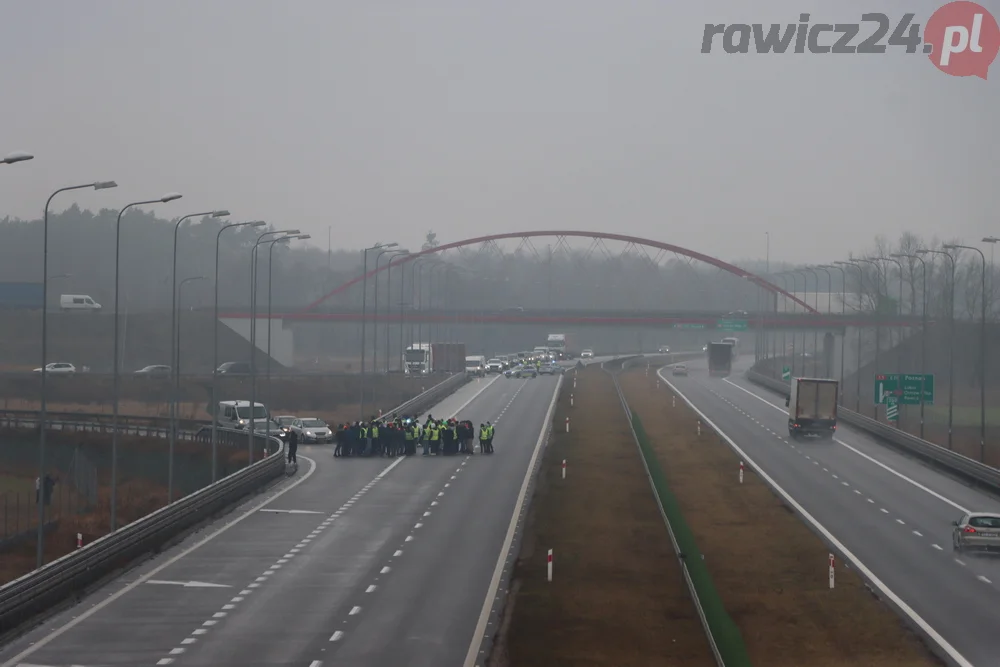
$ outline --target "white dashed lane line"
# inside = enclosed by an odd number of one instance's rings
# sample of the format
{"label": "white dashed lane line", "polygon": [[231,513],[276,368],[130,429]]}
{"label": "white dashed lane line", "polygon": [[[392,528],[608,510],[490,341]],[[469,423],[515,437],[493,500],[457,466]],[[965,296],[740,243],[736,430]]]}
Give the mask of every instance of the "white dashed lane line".
{"label": "white dashed lane line", "polygon": [[[820,461],[816,460],[782,437],[758,421],[747,412],[724,396],[713,390],[710,390],[715,396],[769,433],[775,434],[783,442],[790,445],[791,449],[801,456],[810,461],[817,467],[821,467],[823,472],[829,474],[832,480],[840,480],[843,487],[852,488],[849,482],[841,480],[835,472],[831,472],[827,467],[822,467]],[[865,498],[868,504],[876,505],[875,500],[859,489],[853,487],[854,494]],[[915,529],[910,531],[915,538],[924,538],[924,534],[920,531]],[[991,580],[984,576],[978,574],[977,579],[983,583],[992,584]],[[890,517],[892,512],[884,507],[879,507],[879,512]],[[899,526],[905,526],[906,522],[902,518],[892,517]],[[929,546],[937,551],[945,551],[940,545],[933,543]],[[953,558],[954,562],[960,566],[967,567],[965,562],[957,558]]]}

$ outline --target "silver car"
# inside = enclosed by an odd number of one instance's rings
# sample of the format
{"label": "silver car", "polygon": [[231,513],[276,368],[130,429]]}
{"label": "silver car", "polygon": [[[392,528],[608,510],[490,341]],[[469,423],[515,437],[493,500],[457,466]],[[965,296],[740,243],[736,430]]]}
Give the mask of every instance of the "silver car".
{"label": "silver car", "polygon": [[1000,549],[1000,514],[992,513],[973,512],[965,515],[960,519],[953,522],[953,546],[956,551],[975,550],[995,550]]}
{"label": "silver car", "polygon": [[334,438],[331,430],[325,422],[317,418],[306,417],[308,418],[296,418],[291,425],[291,430],[297,434],[300,442],[305,443],[327,443],[332,442]]}

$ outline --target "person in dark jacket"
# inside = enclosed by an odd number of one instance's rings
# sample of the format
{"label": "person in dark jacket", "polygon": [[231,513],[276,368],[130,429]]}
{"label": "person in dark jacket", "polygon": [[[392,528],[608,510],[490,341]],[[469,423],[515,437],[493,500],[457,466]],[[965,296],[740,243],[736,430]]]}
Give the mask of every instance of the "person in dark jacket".
{"label": "person in dark jacket", "polygon": [[288,464],[297,464],[297,456],[296,456],[298,444],[298,435],[296,431],[290,430],[288,438]]}

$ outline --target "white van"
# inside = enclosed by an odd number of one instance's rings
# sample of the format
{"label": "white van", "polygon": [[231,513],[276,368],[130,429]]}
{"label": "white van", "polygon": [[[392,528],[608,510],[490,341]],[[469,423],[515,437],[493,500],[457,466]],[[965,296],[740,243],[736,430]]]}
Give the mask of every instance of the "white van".
{"label": "white van", "polygon": [[60,296],[60,307],[62,311],[75,310],[102,310],[102,305],[96,302],[88,295],[70,295],[64,294]]}
{"label": "white van", "polygon": [[[220,427],[239,429],[245,429],[250,419],[250,401],[229,400],[219,402],[216,414],[216,421]],[[268,409],[261,403],[254,403],[253,418],[256,430],[265,428],[269,417]]]}
{"label": "white van", "polygon": [[474,356],[467,356],[465,361],[466,373],[469,374],[484,377],[486,373],[486,360],[485,356],[479,355]]}

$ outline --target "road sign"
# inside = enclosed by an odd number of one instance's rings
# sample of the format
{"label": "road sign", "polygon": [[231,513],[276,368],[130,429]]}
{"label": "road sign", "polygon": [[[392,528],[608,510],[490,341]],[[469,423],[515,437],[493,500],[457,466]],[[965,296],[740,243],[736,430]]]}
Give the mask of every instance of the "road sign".
{"label": "road sign", "polygon": [[889,396],[886,400],[886,416],[888,421],[898,421],[898,399],[894,396]]}
{"label": "road sign", "polygon": [[876,374],[874,378],[873,401],[876,405],[886,403],[887,397],[894,396],[901,405],[920,405],[921,384],[923,384],[925,405],[934,405],[934,374]]}
{"label": "road sign", "polygon": [[672,328],[676,329],[699,330],[705,329],[707,325],[700,323],[673,323]]}
{"label": "road sign", "polygon": [[782,380],[791,380],[791,370],[789,366],[782,366]]}
{"label": "road sign", "polygon": [[728,320],[725,319],[717,321],[717,328],[729,331],[746,331],[748,328],[748,324],[747,320]]}

